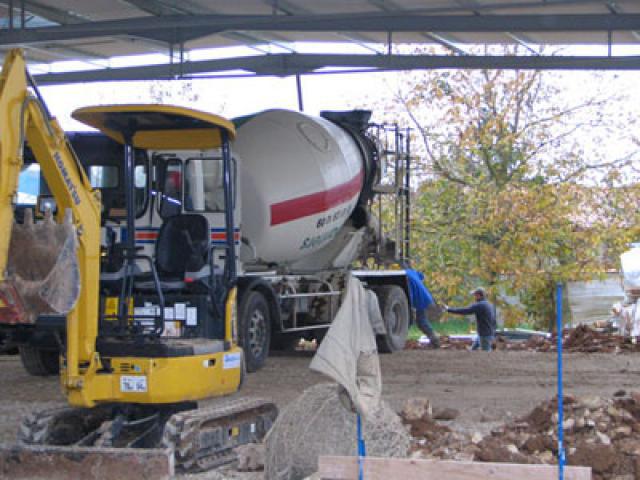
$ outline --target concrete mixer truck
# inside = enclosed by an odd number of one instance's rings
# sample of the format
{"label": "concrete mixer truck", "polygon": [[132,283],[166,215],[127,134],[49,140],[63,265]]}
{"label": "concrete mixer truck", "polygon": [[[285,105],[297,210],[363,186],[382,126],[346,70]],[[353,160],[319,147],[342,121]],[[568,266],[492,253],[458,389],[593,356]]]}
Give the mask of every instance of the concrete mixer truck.
{"label": "concrete mixer truck", "polygon": [[[238,137],[233,147],[239,168],[240,267],[242,271],[240,315],[249,366],[255,368],[261,364],[267,352],[266,338],[260,346],[258,331],[269,335],[271,346],[284,348],[301,337],[321,339],[337,310],[347,273],[352,272],[377,293],[387,330],[379,332],[379,350],[390,352],[404,348],[410,320],[406,278],[402,271],[382,270],[384,266],[401,260],[408,255],[409,135],[396,127],[369,125],[370,112],[325,112],[318,118],[291,111],[271,110],[237,120]],[[374,204],[379,208],[385,195],[393,212],[392,224],[383,229],[373,212]],[[268,306],[269,321],[259,328],[260,312],[265,311],[255,295],[260,295]],[[355,261],[364,268],[351,271]]]}
{"label": "concrete mixer truck", "polygon": [[[255,371],[263,365],[271,349],[287,349],[302,338],[320,342],[338,309],[347,274],[354,274],[376,293],[385,325],[377,330],[380,351],[391,352],[404,348],[410,319],[406,276],[402,270],[385,270],[409,256],[409,131],[394,125],[370,125],[370,111],[324,112],[319,118],[286,110],[271,110],[233,120],[238,133],[232,145],[233,167],[230,180],[233,187],[233,205],[226,207],[223,189],[222,152],[216,151],[150,150],[136,154],[135,194],[136,202],[135,241],[141,255],[162,256],[156,241],[166,219],[179,215],[202,215],[210,227],[211,271],[221,273],[228,250],[226,222],[233,217],[238,285],[238,336],[245,353],[247,371]],[[112,247],[124,242],[130,233],[124,225],[124,184],[122,156],[117,148],[100,147],[101,155],[85,152],[80,138],[77,150],[93,186],[102,189],[103,244]],[[198,304],[175,293],[164,297],[165,336],[189,337],[197,330],[211,305],[204,300]],[[101,284],[105,290],[120,274],[117,256],[108,256],[101,269]],[[133,307],[138,317],[159,307],[141,295]],[[49,343],[46,357],[37,357],[40,372],[55,372],[42,364],[51,356]],[[183,280],[195,283],[203,272],[195,272]],[[106,142],[97,138],[87,138],[85,145]],[[383,211],[391,212],[385,225],[380,220]],[[149,266],[139,264],[141,276]],[[31,356],[39,353],[31,347]],[[142,280],[136,286],[145,287]]]}

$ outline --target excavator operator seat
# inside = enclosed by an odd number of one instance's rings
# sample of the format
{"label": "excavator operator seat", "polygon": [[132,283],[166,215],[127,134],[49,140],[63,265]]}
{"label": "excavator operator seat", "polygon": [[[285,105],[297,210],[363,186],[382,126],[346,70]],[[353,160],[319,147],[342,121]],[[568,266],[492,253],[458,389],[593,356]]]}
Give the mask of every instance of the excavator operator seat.
{"label": "excavator operator seat", "polygon": [[[155,256],[155,263],[162,290],[180,290],[185,288],[187,284],[205,280],[210,276],[211,272],[208,262],[208,255],[210,239],[209,223],[205,216],[198,214],[181,214],[166,218],[161,227],[156,241]],[[135,283],[137,287],[144,290],[155,288],[153,282],[146,280]]]}

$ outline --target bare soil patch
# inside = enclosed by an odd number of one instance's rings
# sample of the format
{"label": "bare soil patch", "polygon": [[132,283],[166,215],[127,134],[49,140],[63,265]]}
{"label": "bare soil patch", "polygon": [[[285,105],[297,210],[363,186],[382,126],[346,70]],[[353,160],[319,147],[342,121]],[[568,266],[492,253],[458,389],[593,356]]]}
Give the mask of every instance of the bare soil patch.
{"label": "bare soil patch", "polygon": [[[552,353],[520,351],[470,352],[462,350],[409,350],[395,354],[381,356],[384,387],[383,397],[398,412],[408,397],[427,397],[435,408],[451,408],[461,413],[450,425],[457,430],[486,434],[498,425],[526,415],[543,401],[551,399],[555,394],[556,356]],[[569,353],[565,355],[565,393],[580,397],[591,396],[612,397],[620,390],[633,391],[640,385],[640,354]],[[0,442],[9,443],[14,441],[21,417],[30,411],[65,403],[56,377],[42,378],[26,375],[17,356],[0,356],[1,383],[0,390]],[[326,380],[308,369],[312,353],[298,352],[290,355],[270,357],[264,369],[248,376],[242,395],[258,396],[272,399],[281,407],[296,398],[305,388]],[[210,473],[196,478],[220,478],[220,473]]]}

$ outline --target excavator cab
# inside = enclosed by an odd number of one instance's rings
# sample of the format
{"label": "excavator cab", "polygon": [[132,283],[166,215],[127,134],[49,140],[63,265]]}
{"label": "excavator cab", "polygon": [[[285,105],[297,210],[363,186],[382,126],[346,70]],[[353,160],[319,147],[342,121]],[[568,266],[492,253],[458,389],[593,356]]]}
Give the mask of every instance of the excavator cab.
{"label": "excavator cab", "polygon": [[[74,118],[98,129],[124,146],[126,225],[121,231],[120,242],[110,242],[103,257],[101,284],[109,294],[103,303],[96,350],[103,357],[131,356],[131,352],[140,351],[141,341],[146,350],[165,356],[181,356],[195,347],[198,352],[217,353],[231,350],[235,328],[224,324],[225,303],[235,292],[235,244],[231,241],[226,242],[224,271],[214,264],[210,238],[210,228],[206,217],[198,213],[182,214],[176,209],[174,215],[165,215],[156,237],[153,257],[144,253],[136,241],[147,233],[136,230],[135,175],[134,149],[155,150],[165,149],[182,150],[187,149],[220,150],[225,171],[223,186],[225,202],[233,196],[229,172],[231,159],[229,143],[235,133],[233,125],[221,117],[178,107],[151,105],[129,105],[83,108],[73,113]],[[180,203],[183,199],[164,188],[160,196],[153,190],[162,211],[168,211],[172,203]],[[157,184],[169,186],[173,172],[157,168]],[[233,211],[229,211],[225,221],[227,228],[233,230]]]}

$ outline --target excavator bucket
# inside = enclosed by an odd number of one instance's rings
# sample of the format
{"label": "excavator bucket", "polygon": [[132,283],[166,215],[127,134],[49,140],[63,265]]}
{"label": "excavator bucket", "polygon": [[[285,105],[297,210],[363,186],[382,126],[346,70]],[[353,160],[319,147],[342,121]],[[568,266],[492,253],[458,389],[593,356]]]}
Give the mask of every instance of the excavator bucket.
{"label": "excavator bucket", "polygon": [[32,210],[26,210],[23,224],[13,224],[7,268],[7,280],[0,288],[0,315],[7,323],[35,323],[40,314],[65,314],[72,310],[78,299],[80,291],[79,269],[76,252],[77,248],[77,237],[70,210],[66,211],[63,222],[59,224],[55,222],[50,211],[46,212],[43,221],[34,223]]}

